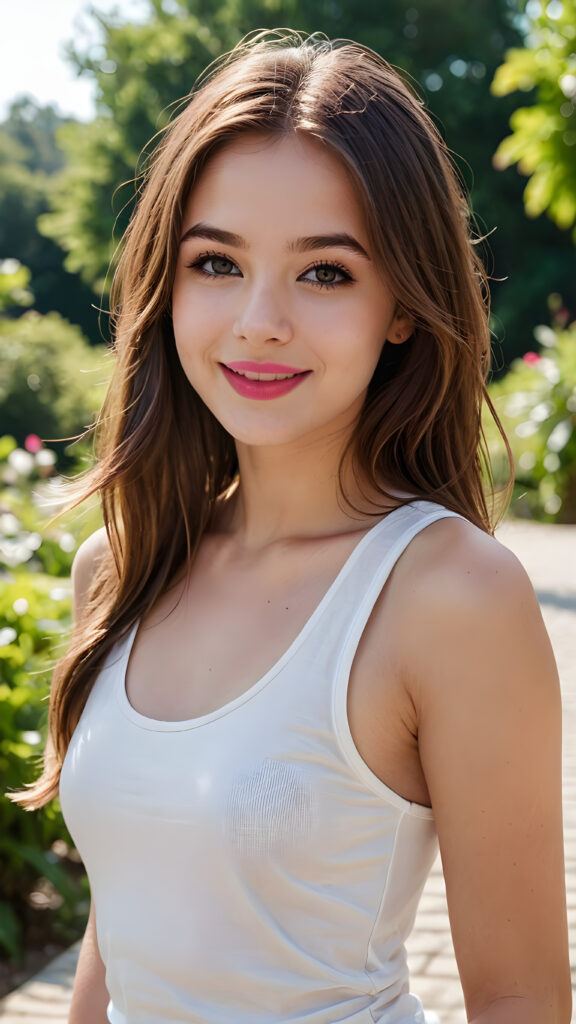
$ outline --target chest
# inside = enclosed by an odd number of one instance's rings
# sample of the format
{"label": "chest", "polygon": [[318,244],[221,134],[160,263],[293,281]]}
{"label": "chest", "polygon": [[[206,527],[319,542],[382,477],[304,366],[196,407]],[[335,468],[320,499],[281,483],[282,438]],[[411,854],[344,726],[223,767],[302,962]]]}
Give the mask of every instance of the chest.
{"label": "chest", "polygon": [[[159,601],[140,624],[126,671],[126,696],[134,709],[149,718],[170,721],[194,719],[215,712],[244,694],[278,665],[305,631],[314,626],[314,617],[355,545],[349,538],[343,542],[293,551],[265,564],[253,566],[229,561],[217,545],[208,543],[195,564],[193,571]],[[409,704],[397,670],[393,631],[386,587],[361,637],[353,661],[348,687],[347,708],[350,727],[357,749],[375,775],[406,799],[428,804],[429,798],[410,721]]]}

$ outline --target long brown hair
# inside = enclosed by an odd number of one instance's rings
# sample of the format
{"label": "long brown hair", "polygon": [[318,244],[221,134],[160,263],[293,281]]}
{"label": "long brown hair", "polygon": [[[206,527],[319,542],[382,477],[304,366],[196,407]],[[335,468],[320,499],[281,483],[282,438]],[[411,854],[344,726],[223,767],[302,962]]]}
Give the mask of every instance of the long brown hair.
{"label": "long brown hair", "polygon": [[164,133],[147,170],[113,283],[111,304],[116,356],[115,372],[97,425],[97,465],[80,479],[73,506],[98,491],[110,544],[110,557],[101,561],[69,649],[55,669],[50,706],[50,729],[53,751],[39,780],[14,798],[27,808],[39,807],[57,794],[60,765],[95,678],[111,648],[154,603],[196,551],[220,495],[232,484],[238,471],[234,442],[188,384],[175,350],[170,305],[185,202],[201,170],[217,150],[246,131],[277,135],[297,132],[320,140],[337,155],[350,175],[363,208],[373,252],[400,307],[415,320],[414,336],[402,346],[385,345],[348,449],[360,478],[386,495],[385,485],[444,504],[484,530],[492,532],[491,479],[481,420],[490,352],[486,279],[471,237],[467,198],[443,140],[412,88],[378,54],[356,43],[280,30],[252,34],[202,75],[189,102]]}

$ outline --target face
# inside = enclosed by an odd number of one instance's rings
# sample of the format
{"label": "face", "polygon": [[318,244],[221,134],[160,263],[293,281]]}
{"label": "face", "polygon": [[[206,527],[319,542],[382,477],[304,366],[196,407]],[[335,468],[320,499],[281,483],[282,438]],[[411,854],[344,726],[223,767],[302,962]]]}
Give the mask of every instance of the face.
{"label": "face", "polygon": [[338,159],[318,142],[296,135],[277,138],[247,135],[222,150],[209,161],[186,204],[172,303],[173,323],[177,351],[187,379],[227,431],[242,445],[281,445],[349,434],[359,412],[386,338],[397,344],[410,335],[413,324],[400,312],[382,274],[373,261],[361,210],[351,183]]}

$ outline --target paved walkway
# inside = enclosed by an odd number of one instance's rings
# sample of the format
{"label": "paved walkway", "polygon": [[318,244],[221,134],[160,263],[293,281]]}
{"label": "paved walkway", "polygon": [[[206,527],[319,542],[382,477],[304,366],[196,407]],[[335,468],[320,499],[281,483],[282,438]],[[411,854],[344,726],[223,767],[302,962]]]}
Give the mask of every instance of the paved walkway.
{"label": "paved walkway", "polygon": [[[576,526],[543,526],[537,523],[504,523],[498,537],[520,557],[535,586],[558,661],[564,696],[564,796],[568,909],[574,982],[576,978]],[[425,888],[413,934],[408,944],[413,990],[419,993],[427,1009],[437,1012],[441,1024],[465,1024],[466,1018],[452,947],[441,867],[438,861]],[[21,989],[0,1001],[0,1018],[7,1024],[66,1024],[70,993],[78,949],[73,947]],[[572,1021],[576,1024],[576,1011]]]}

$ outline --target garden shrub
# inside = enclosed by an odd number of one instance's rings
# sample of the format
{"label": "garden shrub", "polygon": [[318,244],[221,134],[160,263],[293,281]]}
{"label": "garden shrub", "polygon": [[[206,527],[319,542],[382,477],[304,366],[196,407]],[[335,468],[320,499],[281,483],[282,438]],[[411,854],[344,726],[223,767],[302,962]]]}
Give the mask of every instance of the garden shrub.
{"label": "garden shrub", "polygon": [[[13,435],[21,446],[29,433],[37,434],[45,441],[74,437],[82,433],[93,421],[103,399],[112,364],[105,346],[90,347],[79,329],[54,312],[43,315],[31,310],[15,320],[0,315],[0,435]],[[55,450],[61,455],[62,445]]]}
{"label": "garden shrub", "polygon": [[43,509],[45,477],[54,474],[54,454],[31,436],[27,440],[33,451],[18,448],[14,438],[0,437],[0,778],[2,782],[0,798],[0,951],[12,958],[21,956],[25,943],[45,941],[47,935],[60,942],[69,942],[78,935],[87,907],[87,885],[61,815],[57,801],[37,812],[28,813],[7,799],[5,791],[20,788],[38,773],[38,757],[45,743],[51,668],[67,644],[71,623],[71,587],[68,579],[73,555],[79,541],[101,524],[97,511],[80,518],[71,516],[46,527]]}
{"label": "garden shrub", "polygon": [[511,510],[515,515],[560,523],[576,523],[576,322],[563,326],[557,321],[555,327],[541,326],[534,330],[541,351],[528,353],[513,362],[507,376],[490,386],[490,393],[509,438],[514,457],[516,480]]}

